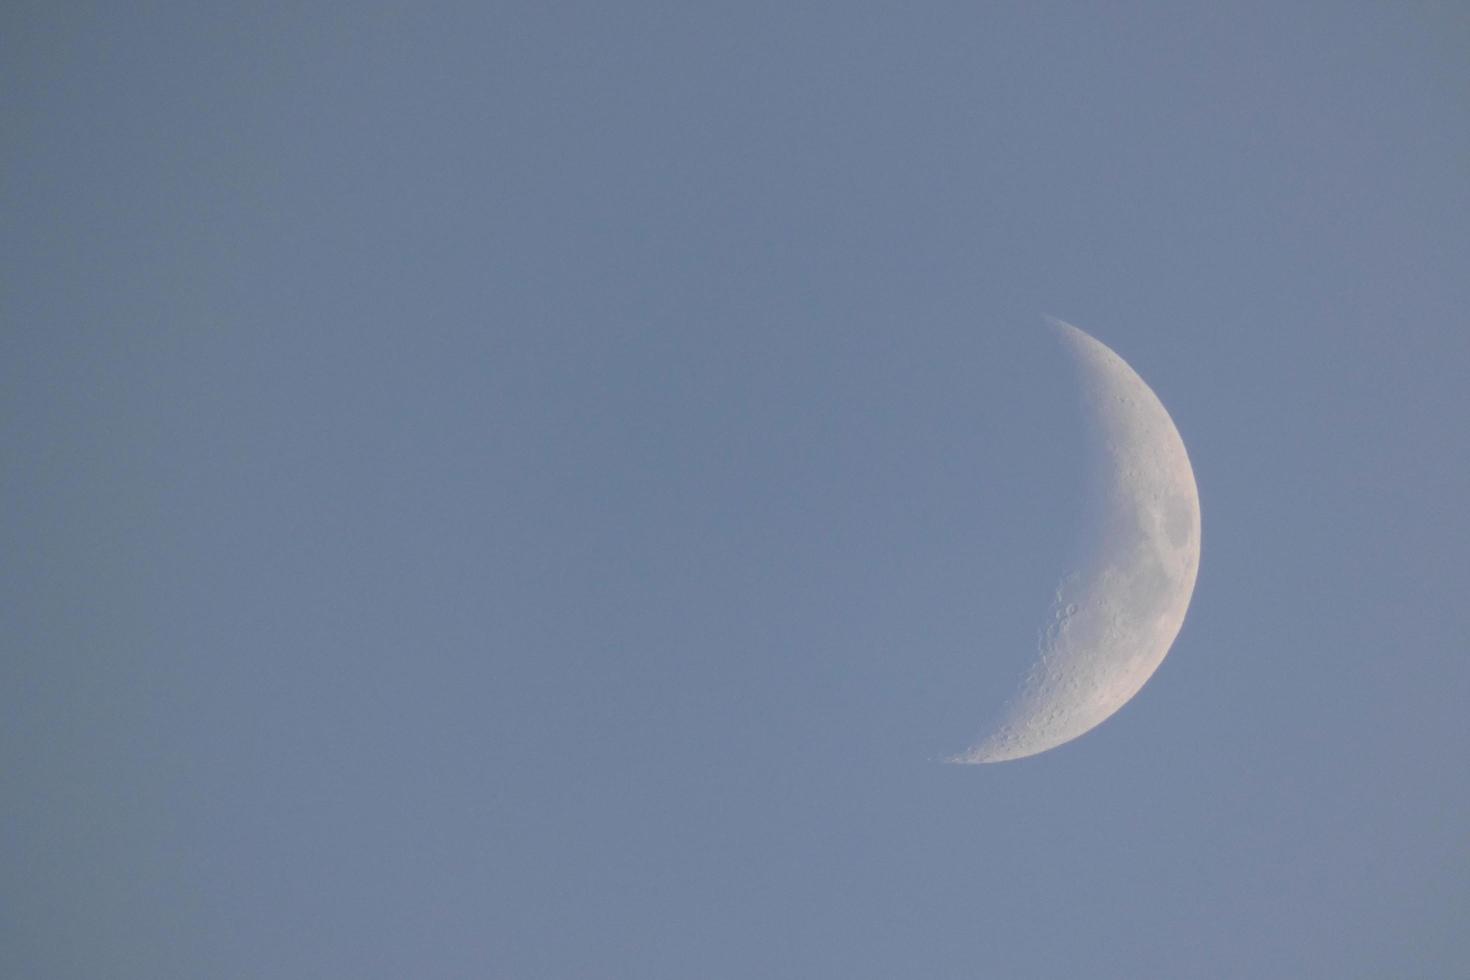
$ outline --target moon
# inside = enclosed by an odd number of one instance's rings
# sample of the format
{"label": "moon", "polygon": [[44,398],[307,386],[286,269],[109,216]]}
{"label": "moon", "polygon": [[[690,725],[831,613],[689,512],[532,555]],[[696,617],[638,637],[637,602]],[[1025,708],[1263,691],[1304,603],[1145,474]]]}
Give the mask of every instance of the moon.
{"label": "moon", "polygon": [[1138,693],[1164,659],[1181,630],[1196,582],[1200,553],[1201,515],[1195,478],[1182,438],[1160,399],[1119,355],[1081,329],[1049,317],[1078,366],[1091,445],[1094,494],[1078,560],[1057,586],[1049,617],[1040,634],[1038,658],[989,731],[970,748],[946,761],[965,764],[1001,762],[1032,756],[1076,739],[1109,718]]}

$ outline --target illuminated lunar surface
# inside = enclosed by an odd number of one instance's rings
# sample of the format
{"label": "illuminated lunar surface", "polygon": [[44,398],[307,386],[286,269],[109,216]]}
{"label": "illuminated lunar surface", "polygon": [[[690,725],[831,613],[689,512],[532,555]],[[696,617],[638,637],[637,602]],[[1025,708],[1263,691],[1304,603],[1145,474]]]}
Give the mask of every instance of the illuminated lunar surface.
{"label": "illuminated lunar surface", "polygon": [[1182,439],[1158,397],[1120,356],[1084,332],[1060,321],[1051,320],[1079,365],[1094,450],[1094,508],[1075,569],[1062,579],[1040,639],[1038,659],[992,729],[968,750],[947,760],[956,763],[988,763],[1017,759],[1041,753],[1083,735],[1115,713],[1141,689],[1163,660],[1182,627],[1195,584],[1200,554],[1201,517],[1196,482]]}

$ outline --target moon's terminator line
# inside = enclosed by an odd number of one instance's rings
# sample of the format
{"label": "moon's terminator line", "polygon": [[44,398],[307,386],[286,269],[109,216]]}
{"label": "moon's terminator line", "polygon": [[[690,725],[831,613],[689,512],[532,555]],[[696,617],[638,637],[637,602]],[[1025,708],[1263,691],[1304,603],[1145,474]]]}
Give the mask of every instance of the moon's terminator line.
{"label": "moon's terminator line", "polygon": [[1095,449],[1096,507],[1085,536],[1081,563],[1058,585],[1049,625],[1042,632],[1038,659],[994,728],[971,748],[948,761],[959,763],[989,763],[1028,757],[1077,738],[1110,717],[1140,690],[1166,656],[1183,623],[1195,584],[1200,552],[1200,510],[1196,483],[1182,439],[1158,397],[1119,355],[1075,326],[1050,318],[1079,366]]}

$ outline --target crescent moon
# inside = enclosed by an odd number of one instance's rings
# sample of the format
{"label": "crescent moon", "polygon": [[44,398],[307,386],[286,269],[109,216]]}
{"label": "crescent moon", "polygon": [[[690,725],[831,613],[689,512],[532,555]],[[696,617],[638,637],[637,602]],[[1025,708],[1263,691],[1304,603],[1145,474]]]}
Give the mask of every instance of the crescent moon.
{"label": "crescent moon", "polygon": [[1079,367],[1093,449],[1095,497],[1076,570],[1062,578],[1039,642],[1039,657],[991,730],[966,751],[946,761],[965,764],[999,762],[1036,755],[1077,738],[1106,720],[1137,694],[1164,659],[1182,627],[1196,582],[1200,553],[1201,516],[1196,482],[1181,435],[1156,394],[1120,356],[1096,339],[1070,324],[1050,318]]}

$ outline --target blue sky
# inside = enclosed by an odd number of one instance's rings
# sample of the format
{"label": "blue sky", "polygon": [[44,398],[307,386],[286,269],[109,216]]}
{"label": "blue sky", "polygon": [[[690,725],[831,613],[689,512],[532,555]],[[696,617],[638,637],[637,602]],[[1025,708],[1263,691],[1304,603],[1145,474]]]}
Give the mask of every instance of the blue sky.
{"label": "blue sky", "polygon": [[[423,5],[9,5],[0,32],[0,481],[0,613],[0,974],[33,977],[1447,977],[1470,967],[1467,540],[1470,259],[1470,18],[1458,4],[453,4]],[[1025,665],[1086,507],[1075,385],[1040,316],[1074,321],[1124,356],[1167,404],[1190,450],[1203,502],[1203,557],[1193,607],[1173,652],[1136,700],[1085,738],[1021,763],[958,769],[937,761],[969,744]]]}

